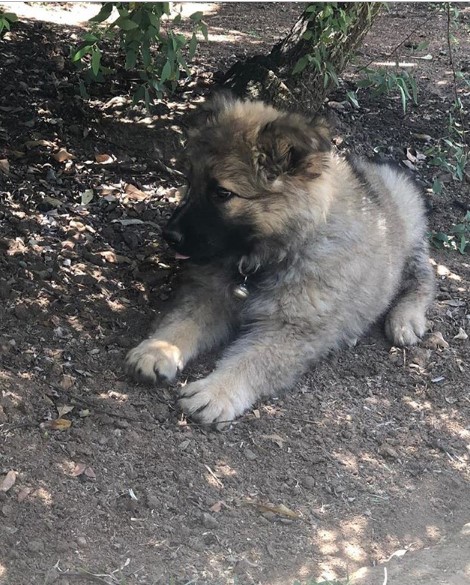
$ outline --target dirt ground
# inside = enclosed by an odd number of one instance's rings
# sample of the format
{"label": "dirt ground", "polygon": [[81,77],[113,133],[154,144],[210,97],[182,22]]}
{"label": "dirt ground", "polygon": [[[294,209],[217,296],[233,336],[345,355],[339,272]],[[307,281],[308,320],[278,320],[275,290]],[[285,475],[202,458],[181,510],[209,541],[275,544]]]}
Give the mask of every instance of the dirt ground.
{"label": "dirt ground", "polygon": [[[174,399],[178,385],[208,373],[214,367],[215,354],[194,364],[172,388],[148,388],[129,381],[122,369],[124,353],[145,335],[155,312],[164,311],[179,269],[158,235],[176,200],[177,179],[165,169],[180,148],[186,112],[209,91],[214,77],[241,56],[264,51],[285,34],[302,8],[297,3],[208,5],[209,42],[202,43],[194,71],[176,96],[159,105],[154,116],[130,105],[127,90],[130,79],[120,76],[92,90],[90,102],[77,97],[77,76],[67,59],[70,45],[81,34],[70,4],[42,8],[41,20],[25,17],[0,44],[0,585],[147,584],[233,584],[288,585],[326,579],[365,585],[462,585],[470,579],[470,473],[470,343],[470,262],[468,254],[432,250],[438,282],[437,297],[429,316],[430,333],[418,349],[391,349],[378,325],[356,347],[330,356],[304,376],[290,393],[259,404],[226,432],[218,433],[194,425],[177,411]],[[359,74],[352,65],[324,110],[336,123],[335,142],[339,150],[383,154],[398,161],[407,160],[406,148],[425,154],[412,168],[430,203],[430,228],[445,231],[462,220],[470,202],[470,181],[460,183],[429,164],[428,150],[445,133],[452,92],[444,14],[431,4],[395,4],[378,19],[361,50],[360,63],[389,61],[392,49],[410,35],[400,48],[400,59],[412,65],[421,99],[403,115],[399,96],[373,97],[360,90],[358,110],[344,100]],[[468,70],[470,9],[461,4],[462,22],[453,60]],[[441,195],[432,194],[430,187],[438,174],[446,187]],[[47,15],[66,14],[54,24]],[[429,41],[426,49],[415,49],[420,41]],[[469,100],[468,87],[460,97]]]}

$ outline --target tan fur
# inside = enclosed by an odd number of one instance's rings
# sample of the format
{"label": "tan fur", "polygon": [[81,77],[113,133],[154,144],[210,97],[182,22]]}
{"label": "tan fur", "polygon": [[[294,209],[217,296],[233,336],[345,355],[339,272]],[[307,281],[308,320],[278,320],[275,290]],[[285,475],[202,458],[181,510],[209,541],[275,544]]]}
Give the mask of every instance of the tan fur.
{"label": "tan fur", "polygon": [[360,159],[346,161],[325,147],[326,129],[324,122],[311,126],[303,116],[283,114],[261,103],[228,100],[208,119],[207,126],[193,132],[187,150],[195,168],[236,194],[219,209],[226,224],[248,218],[256,233],[251,251],[242,259],[250,274],[251,294],[245,302],[236,300],[230,292],[240,279],[235,269],[240,258],[228,256],[227,261],[188,270],[188,285],[181,293],[177,306],[150,337],[127,355],[128,366],[137,375],[154,381],[158,375],[172,379],[185,364],[201,352],[226,341],[234,331],[242,329],[209,376],[181,388],[180,407],[203,423],[223,423],[240,415],[260,397],[289,387],[310,364],[341,345],[354,342],[379,316],[386,314],[386,333],[393,344],[407,345],[416,343],[425,331],[425,312],[433,298],[433,276],[427,257],[425,209],[418,190],[412,181],[398,169]]}

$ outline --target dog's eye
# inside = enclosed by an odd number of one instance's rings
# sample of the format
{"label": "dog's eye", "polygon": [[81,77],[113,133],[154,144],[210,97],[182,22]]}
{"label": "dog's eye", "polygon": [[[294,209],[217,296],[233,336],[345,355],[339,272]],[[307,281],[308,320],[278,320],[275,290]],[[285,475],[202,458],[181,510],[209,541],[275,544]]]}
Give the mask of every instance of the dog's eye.
{"label": "dog's eye", "polygon": [[213,194],[214,198],[215,198],[220,201],[226,201],[230,199],[235,196],[235,194],[229,190],[222,187],[222,186],[218,186],[214,189]]}

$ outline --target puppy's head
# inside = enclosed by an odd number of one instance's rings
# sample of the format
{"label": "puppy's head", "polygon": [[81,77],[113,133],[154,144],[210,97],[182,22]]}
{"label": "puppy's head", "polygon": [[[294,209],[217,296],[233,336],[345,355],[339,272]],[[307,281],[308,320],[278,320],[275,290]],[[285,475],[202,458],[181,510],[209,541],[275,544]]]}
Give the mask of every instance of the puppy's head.
{"label": "puppy's head", "polygon": [[185,170],[188,182],[187,194],[171,218],[164,232],[167,241],[181,255],[188,256],[198,263],[208,262],[217,257],[236,259],[249,254],[259,242],[268,239],[279,243],[289,238],[289,230],[298,225],[301,214],[305,221],[315,183],[320,180],[327,164],[330,145],[328,128],[323,121],[311,122],[297,114],[283,113],[260,102],[241,101],[224,94],[216,98],[200,112],[198,124],[190,131],[185,156]]}

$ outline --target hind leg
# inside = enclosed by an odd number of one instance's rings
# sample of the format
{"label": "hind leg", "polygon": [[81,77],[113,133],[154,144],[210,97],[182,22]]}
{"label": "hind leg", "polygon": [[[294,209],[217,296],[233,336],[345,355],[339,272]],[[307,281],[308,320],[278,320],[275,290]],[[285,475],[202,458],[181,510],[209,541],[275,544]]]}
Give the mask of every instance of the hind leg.
{"label": "hind leg", "polygon": [[426,311],[434,298],[434,277],[427,251],[427,247],[424,242],[407,261],[403,274],[402,286],[386,318],[385,325],[385,331],[387,336],[394,345],[405,346],[416,344],[425,332],[426,324]]}

